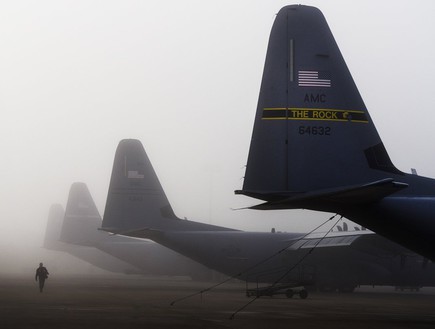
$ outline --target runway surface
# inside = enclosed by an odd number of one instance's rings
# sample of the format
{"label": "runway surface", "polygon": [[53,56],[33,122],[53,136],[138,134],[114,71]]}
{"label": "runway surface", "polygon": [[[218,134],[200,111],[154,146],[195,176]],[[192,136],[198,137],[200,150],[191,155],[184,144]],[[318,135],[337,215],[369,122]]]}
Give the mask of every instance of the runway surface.
{"label": "runway surface", "polygon": [[153,279],[134,276],[51,277],[47,282],[43,294],[39,293],[36,283],[30,274],[27,278],[0,277],[0,328],[78,328],[82,329],[117,328],[251,328],[353,328],[435,328],[435,295],[429,291],[398,293],[389,288],[376,293],[371,289],[362,289],[352,294],[333,294],[311,293],[308,299],[302,300],[298,298],[288,299],[283,296],[259,298],[240,312],[231,321],[230,316],[253,298],[246,298],[244,283],[228,283],[213,290],[179,302],[171,306],[172,301],[195,293],[211,285],[207,283],[198,283],[180,279]]}

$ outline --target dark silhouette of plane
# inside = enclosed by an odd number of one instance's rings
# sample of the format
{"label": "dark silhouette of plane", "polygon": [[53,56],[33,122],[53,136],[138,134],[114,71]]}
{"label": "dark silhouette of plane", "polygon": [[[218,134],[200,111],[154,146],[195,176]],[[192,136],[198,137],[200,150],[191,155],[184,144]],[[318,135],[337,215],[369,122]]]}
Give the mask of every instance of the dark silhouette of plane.
{"label": "dark silhouette of plane", "polygon": [[123,236],[114,236],[97,229],[101,226],[102,219],[85,183],[75,182],[71,186],[64,216],[62,207],[59,205],[51,207],[44,246],[50,249],[67,252],[98,267],[114,272],[129,274],[178,276],[189,276],[196,280],[209,280],[216,276],[210,269],[150,240],[136,239]]}
{"label": "dark silhouette of plane", "polygon": [[[138,268],[114,257],[89,245],[70,244],[60,240],[60,236],[65,213],[64,208],[59,204],[54,204],[50,207],[49,211],[43,246],[46,249],[69,254],[94,266],[107,271],[118,273],[146,274]],[[87,228],[96,230],[96,228],[88,224]]]}
{"label": "dark silhouette of plane", "polygon": [[[373,285],[418,286],[435,285],[435,265],[427,262],[421,257],[398,245],[367,230],[348,232],[348,226],[344,224],[341,232],[330,233],[326,237],[322,233],[308,235],[300,233],[247,232],[178,218],[174,213],[148,157],[141,143],[137,140],[122,140],[119,145],[116,152],[106,205],[102,228],[107,231],[130,236],[151,239],[186,256],[222,273],[250,282],[258,282],[271,283],[277,280],[288,283],[298,283],[326,290],[352,291],[357,285]],[[306,256],[315,247],[315,251]]]}
{"label": "dark silhouette of plane", "polygon": [[271,31],[248,159],[243,187],[237,193],[266,201],[250,208],[263,210],[300,208],[337,213],[434,261],[435,249],[432,244],[435,239],[435,180],[402,172],[393,165],[362,99],[324,17],[317,8],[292,4],[281,9],[277,15]]}

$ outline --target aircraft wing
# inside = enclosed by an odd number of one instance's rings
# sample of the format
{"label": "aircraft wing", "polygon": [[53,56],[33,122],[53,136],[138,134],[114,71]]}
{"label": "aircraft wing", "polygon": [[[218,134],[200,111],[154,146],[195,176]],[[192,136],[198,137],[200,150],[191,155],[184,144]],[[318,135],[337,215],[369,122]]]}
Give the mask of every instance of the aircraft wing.
{"label": "aircraft wing", "polygon": [[388,256],[406,254],[412,252],[407,249],[385,238],[370,231],[360,231],[358,232],[347,232],[344,234],[336,234],[333,236],[328,236],[323,238],[318,235],[316,236],[309,236],[296,242],[288,249],[291,250],[305,249],[314,248],[349,247],[356,249],[362,252],[379,256]]}
{"label": "aircraft wing", "polygon": [[355,235],[346,236],[328,237],[322,238],[305,238],[300,240],[296,242],[287,249],[293,250],[302,249],[309,249],[315,247],[315,248],[334,247],[339,247],[352,245],[351,244],[361,236]]}

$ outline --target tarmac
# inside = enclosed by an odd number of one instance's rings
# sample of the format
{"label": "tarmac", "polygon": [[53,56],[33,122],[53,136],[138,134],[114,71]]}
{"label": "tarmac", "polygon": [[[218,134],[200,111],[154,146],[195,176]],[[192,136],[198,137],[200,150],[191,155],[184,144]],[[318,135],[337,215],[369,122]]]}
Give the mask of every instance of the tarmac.
{"label": "tarmac", "polygon": [[[419,292],[395,292],[392,287],[382,289],[362,288],[351,294],[325,293],[310,293],[307,299],[293,298],[289,299],[282,295],[272,297],[246,298],[245,283],[230,282],[203,293],[198,293],[216,283],[200,283],[181,278],[146,278],[138,276],[129,276],[51,277],[47,280],[43,293],[39,292],[37,284],[30,273],[29,277],[20,277],[6,276],[0,277],[0,327],[5,329],[10,328],[57,328],[103,329],[118,328],[236,328],[240,329],[273,328],[344,328],[348,329],[369,328],[435,328],[435,293],[433,289],[424,289]],[[172,301],[180,300],[171,306]]]}

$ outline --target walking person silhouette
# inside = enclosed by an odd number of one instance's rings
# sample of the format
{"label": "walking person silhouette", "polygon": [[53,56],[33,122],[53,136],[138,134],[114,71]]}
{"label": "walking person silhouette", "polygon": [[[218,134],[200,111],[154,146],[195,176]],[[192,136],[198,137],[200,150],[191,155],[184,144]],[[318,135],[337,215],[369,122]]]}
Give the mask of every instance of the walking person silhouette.
{"label": "walking person silhouette", "polygon": [[40,280],[39,281],[39,288],[41,293],[42,293],[45,282],[45,281],[48,277],[49,273],[47,269],[43,265],[43,263],[40,263],[38,268],[36,269],[35,280],[36,281]]}

